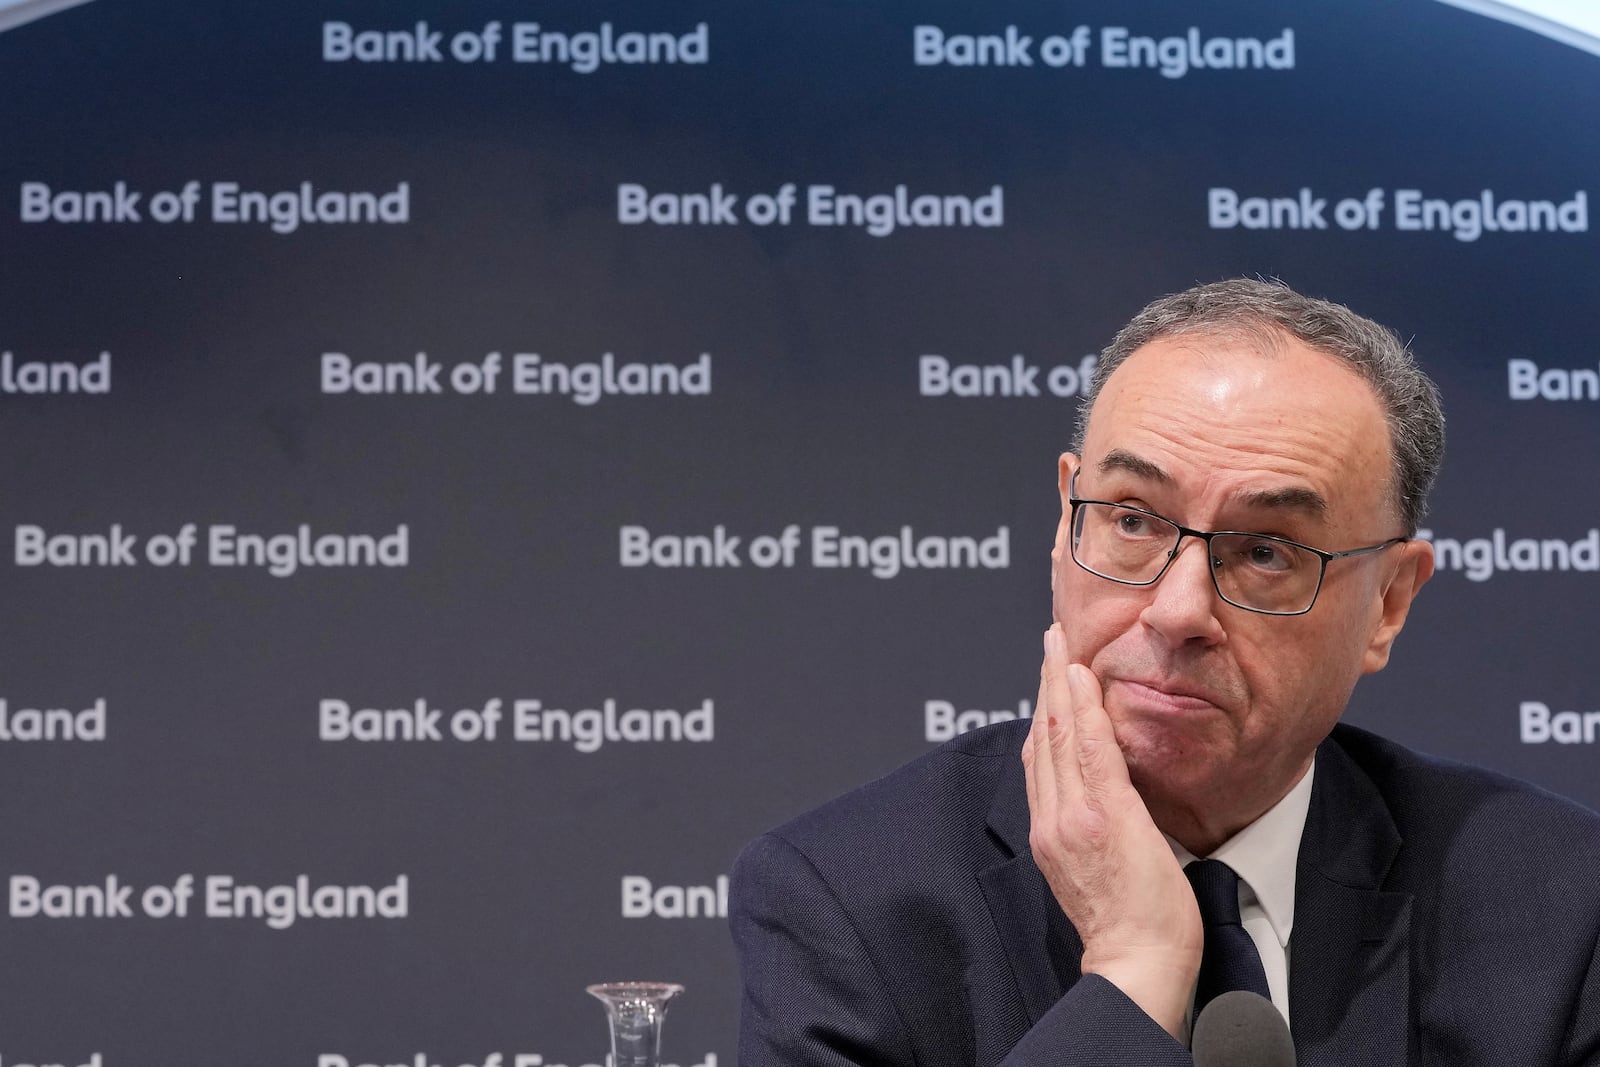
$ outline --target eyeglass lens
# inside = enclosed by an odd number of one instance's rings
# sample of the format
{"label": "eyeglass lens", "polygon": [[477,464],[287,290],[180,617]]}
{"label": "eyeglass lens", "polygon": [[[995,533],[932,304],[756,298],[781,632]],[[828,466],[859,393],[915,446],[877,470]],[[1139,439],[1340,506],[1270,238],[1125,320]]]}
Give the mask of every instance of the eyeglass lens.
{"label": "eyeglass lens", "polygon": [[[1320,557],[1293,544],[1265,535],[1225,533],[1210,536],[1210,571],[1219,594],[1236,606],[1276,613],[1295,613],[1310,607],[1320,583],[1323,565]],[[1174,523],[1143,512],[1108,504],[1079,503],[1072,545],[1074,558],[1081,566],[1103,577],[1130,584],[1147,584],[1159,577],[1178,550],[1182,534]]]}

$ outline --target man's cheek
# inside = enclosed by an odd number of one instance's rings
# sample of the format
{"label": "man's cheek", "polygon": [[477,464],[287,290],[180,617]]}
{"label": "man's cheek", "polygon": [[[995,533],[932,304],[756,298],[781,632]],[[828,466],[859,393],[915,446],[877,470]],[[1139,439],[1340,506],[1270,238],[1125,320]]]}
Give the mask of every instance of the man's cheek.
{"label": "man's cheek", "polygon": [[1074,631],[1086,629],[1085,622],[1091,618],[1091,608],[1094,603],[1093,588],[1086,583],[1085,579],[1095,582],[1103,581],[1083,571],[1067,555],[1052,564],[1052,596],[1055,621],[1059,622],[1067,632],[1070,644]]}

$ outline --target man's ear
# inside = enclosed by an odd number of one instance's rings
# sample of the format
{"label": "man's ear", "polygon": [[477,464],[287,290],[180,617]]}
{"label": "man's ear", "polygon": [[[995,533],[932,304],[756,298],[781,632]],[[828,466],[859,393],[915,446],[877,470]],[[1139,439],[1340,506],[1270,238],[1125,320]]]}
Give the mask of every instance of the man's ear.
{"label": "man's ear", "polygon": [[1375,673],[1387,665],[1393,643],[1405,624],[1411,605],[1421,588],[1433,575],[1435,567],[1433,545],[1427,541],[1411,540],[1396,547],[1397,560],[1378,591],[1380,598],[1380,616],[1365,652],[1362,667],[1364,673]]}
{"label": "man's ear", "polygon": [[1062,453],[1058,461],[1058,485],[1061,513],[1051,555],[1052,565],[1051,571],[1052,591],[1054,591],[1056,569],[1065,558],[1068,551],[1068,540],[1071,515],[1071,506],[1069,500],[1072,477],[1080,465],[1079,457],[1071,453]]}

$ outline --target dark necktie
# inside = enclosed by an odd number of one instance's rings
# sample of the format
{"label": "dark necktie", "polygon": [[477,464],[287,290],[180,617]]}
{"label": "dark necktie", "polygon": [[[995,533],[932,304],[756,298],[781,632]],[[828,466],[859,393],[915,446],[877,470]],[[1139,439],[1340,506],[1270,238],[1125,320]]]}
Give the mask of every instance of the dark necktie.
{"label": "dark necktie", "polygon": [[1242,927],[1238,901],[1239,877],[1224,862],[1207,859],[1192,862],[1184,869],[1196,896],[1204,931],[1204,946],[1192,1017],[1198,1019],[1202,1010],[1216,995],[1241,988],[1271,999],[1264,971],[1256,946],[1247,931]]}

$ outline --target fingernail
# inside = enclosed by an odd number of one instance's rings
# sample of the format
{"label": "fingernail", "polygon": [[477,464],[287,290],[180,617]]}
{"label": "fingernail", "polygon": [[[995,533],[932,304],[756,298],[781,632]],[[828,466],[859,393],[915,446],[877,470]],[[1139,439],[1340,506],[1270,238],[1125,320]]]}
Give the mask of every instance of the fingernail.
{"label": "fingernail", "polygon": [[1093,696],[1090,686],[1097,685],[1091,670],[1086,666],[1075,664],[1068,666],[1067,672],[1068,689],[1075,702],[1091,700]]}
{"label": "fingernail", "polygon": [[1058,625],[1054,625],[1045,633],[1045,647],[1047,655],[1064,655],[1064,639]]}

